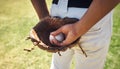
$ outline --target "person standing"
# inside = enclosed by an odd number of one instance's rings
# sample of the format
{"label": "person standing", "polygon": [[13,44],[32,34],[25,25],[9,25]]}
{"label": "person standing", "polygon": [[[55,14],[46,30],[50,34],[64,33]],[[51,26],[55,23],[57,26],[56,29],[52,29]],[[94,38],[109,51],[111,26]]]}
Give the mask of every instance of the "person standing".
{"label": "person standing", "polygon": [[79,43],[85,51],[87,53],[88,57],[85,57],[81,50],[77,47],[73,48],[61,53],[62,56],[60,56],[56,53],[53,53],[51,68],[49,69],[70,69],[70,67],[71,61],[73,56],[75,56],[76,62],[76,69],[103,69],[106,58],[106,55],[108,51],[109,46],[112,33],[112,10],[118,3],[119,5],[120,0],[53,0],[51,8],[50,13],[48,11],[45,0],[32,0],[33,3],[39,17],[39,19],[42,19],[47,16],[58,16],[62,18],[67,17],[71,18],[75,18],[79,19],[79,21],[73,24],[68,24],[63,26],[57,30],[51,33],[51,35],[55,36],[61,33],[64,33],[66,37],[64,41],[60,43],[55,40],[54,39],[54,44],[61,46],[67,45],[71,43],[77,39],[79,37],[81,37],[79,41]]}

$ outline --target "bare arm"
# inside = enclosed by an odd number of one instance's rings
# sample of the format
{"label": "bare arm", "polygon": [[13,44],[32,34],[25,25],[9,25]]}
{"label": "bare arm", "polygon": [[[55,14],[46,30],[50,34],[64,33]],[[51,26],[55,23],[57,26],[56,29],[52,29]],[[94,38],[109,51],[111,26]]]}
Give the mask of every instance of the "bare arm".
{"label": "bare arm", "polygon": [[52,32],[51,34],[55,36],[60,33],[62,32],[63,33],[66,35],[66,39],[61,43],[58,43],[55,39],[54,42],[55,44],[63,46],[71,43],[76,40],[76,39],[84,34],[94,25],[100,20],[108,13],[120,2],[120,0],[93,0],[93,1],[85,15],[83,16],[81,20],[74,24],[69,24],[62,27],[56,31]]}
{"label": "bare arm", "polygon": [[80,26],[76,28],[81,29],[80,27],[85,27],[83,28],[82,29],[83,33],[80,32],[79,36],[80,35],[81,35],[88,31],[88,30],[100,20],[114,8],[120,1],[120,0],[93,0],[92,4],[91,5],[86,13],[78,23],[76,23],[76,26]]}
{"label": "bare arm", "polygon": [[45,0],[31,0],[32,3],[38,15],[39,19],[41,19],[47,16],[49,16],[49,14]]}

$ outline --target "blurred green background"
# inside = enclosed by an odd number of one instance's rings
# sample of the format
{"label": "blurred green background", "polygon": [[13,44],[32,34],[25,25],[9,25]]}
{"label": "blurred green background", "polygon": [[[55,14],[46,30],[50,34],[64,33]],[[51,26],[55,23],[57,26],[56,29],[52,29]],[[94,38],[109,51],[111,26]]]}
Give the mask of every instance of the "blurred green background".
{"label": "blurred green background", "polygon": [[[51,58],[52,54],[45,51],[38,49],[40,48],[35,47],[35,48],[36,49],[29,53],[25,51],[22,50],[25,48],[30,48],[33,46],[31,42],[29,41],[25,41],[25,39],[28,35],[30,30],[39,20],[35,11],[30,1],[31,0],[0,0],[0,69],[49,69],[50,67],[51,62]],[[113,34],[110,47],[109,50],[109,52],[107,56],[107,60],[105,65],[105,69],[120,69],[120,33],[120,5],[118,5],[114,10],[114,17]],[[48,5],[49,8],[51,4],[51,0],[46,0]],[[74,69],[75,62],[72,62],[71,69]]]}

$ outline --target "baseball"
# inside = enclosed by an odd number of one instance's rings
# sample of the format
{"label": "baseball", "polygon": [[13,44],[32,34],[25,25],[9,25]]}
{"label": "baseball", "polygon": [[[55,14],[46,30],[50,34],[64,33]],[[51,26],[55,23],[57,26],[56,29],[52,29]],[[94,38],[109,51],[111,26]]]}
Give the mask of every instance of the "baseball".
{"label": "baseball", "polygon": [[64,35],[61,33],[56,36],[50,35],[49,38],[50,41],[54,39],[55,39],[60,42],[62,42],[64,39]]}

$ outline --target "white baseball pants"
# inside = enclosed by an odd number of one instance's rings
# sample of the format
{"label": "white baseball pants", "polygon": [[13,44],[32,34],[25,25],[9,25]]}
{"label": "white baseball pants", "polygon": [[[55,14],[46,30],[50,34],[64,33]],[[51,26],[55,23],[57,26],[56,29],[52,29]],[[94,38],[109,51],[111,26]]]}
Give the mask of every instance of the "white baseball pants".
{"label": "white baseball pants", "polygon": [[[85,51],[87,53],[88,57],[85,57],[85,56],[82,52],[80,48],[77,46],[64,52],[61,52],[62,56],[59,56],[58,53],[54,53],[52,58],[52,62],[51,67],[50,69],[70,69],[71,59],[72,61],[73,56],[74,56],[76,60],[76,64],[75,68],[78,69],[103,69],[106,58],[106,57],[108,50],[110,42],[112,30],[112,12],[110,12],[88,31],[87,33],[82,36],[79,42],[82,47]],[[68,0],[59,0],[58,4],[56,5],[57,4],[52,4],[51,11],[51,16],[59,16],[63,18],[66,17],[76,18],[81,19],[81,18],[85,13],[87,10],[87,8],[80,8],[70,7],[68,8],[67,6]]]}

